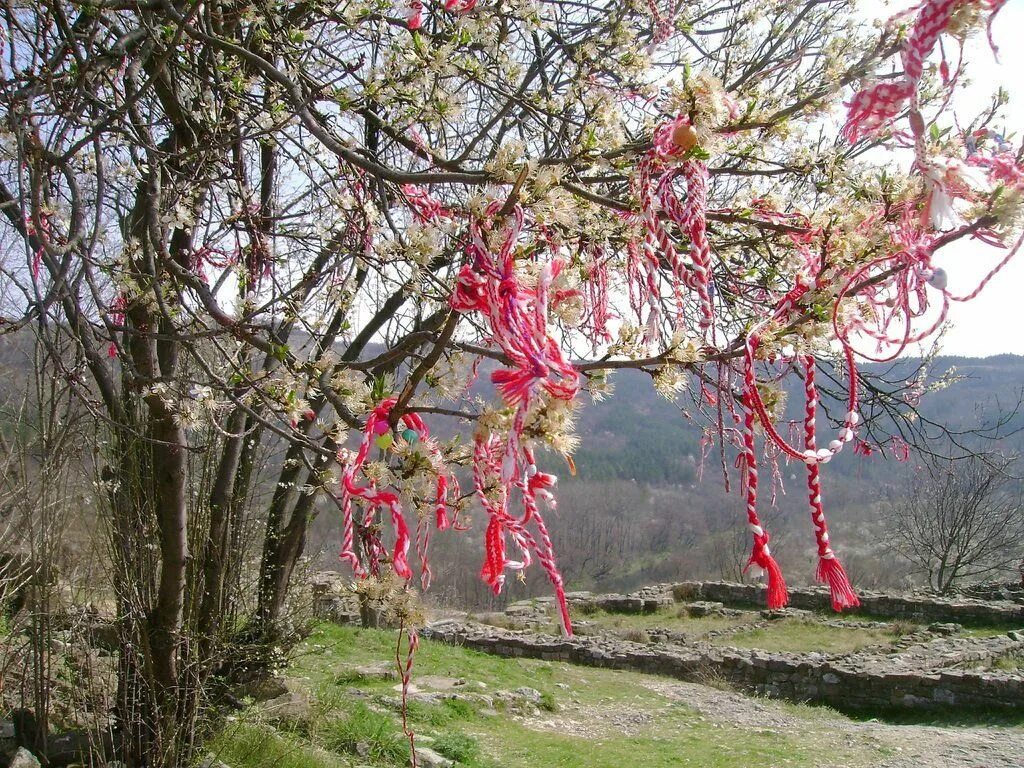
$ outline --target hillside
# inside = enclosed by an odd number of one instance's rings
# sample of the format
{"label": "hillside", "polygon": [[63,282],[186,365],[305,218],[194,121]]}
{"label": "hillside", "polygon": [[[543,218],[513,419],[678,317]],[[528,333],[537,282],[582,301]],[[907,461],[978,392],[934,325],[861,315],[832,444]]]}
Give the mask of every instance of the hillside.
{"label": "hillside", "polygon": [[[605,591],[629,590],[645,583],[683,578],[741,578],[749,547],[733,454],[726,455],[732,493],[726,493],[721,459],[717,447],[702,459],[701,439],[704,416],[690,416],[694,402],[685,394],[672,403],[659,396],[645,373],[624,370],[615,374],[613,395],[596,404],[584,395],[576,427],[582,443],[573,457],[578,471],[574,478],[560,457],[548,455],[546,459],[560,476],[559,509],[547,517],[569,588]],[[907,481],[918,465],[914,455],[901,462],[886,445],[868,457],[847,450],[823,469],[825,501],[835,544],[852,578],[863,587],[909,586],[906,567],[884,549],[884,503],[905,493]],[[926,395],[918,405],[921,422],[947,426],[964,445],[1013,453],[1024,452],[1024,412],[1015,412],[1024,382],[1024,357],[1005,355],[981,359],[942,356],[932,363],[930,381],[953,369],[956,379],[949,387]],[[802,467],[781,462],[775,480],[776,504],[771,506],[772,481],[765,479],[763,518],[773,535],[772,547],[793,582],[808,582],[813,575],[814,555]],[[475,578],[482,553],[479,531],[455,539],[435,536],[435,595],[454,604],[500,605]],[[920,367],[917,360],[903,360],[891,365],[864,366],[889,391],[899,391]],[[544,594],[549,585],[536,572],[523,584],[509,586],[510,600],[529,594]],[[881,415],[872,441],[875,445],[893,432],[893,422]],[[317,526],[329,553],[335,521]],[[787,415],[795,419],[802,400],[800,393],[790,393]],[[928,427],[929,445],[940,446],[941,428]],[[845,407],[826,397],[824,406],[828,413],[843,413]],[[327,566],[334,559],[329,555],[319,561]]]}
{"label": "hillside", "polygon": [[[573,478],[561,457],[549,454],[542,458],[560,477],[559,508],[547,517],[569,588],[608,591],[628,590],[646,583],[691,578],[741,578],[749,547],[733,453],[728,451],[724,462],[731,482],[727,494],[718,448],[702,456],[702,428],[707,422],[686,393],[672,403],[657,395],[647,374],[622,370],[613,375],[613,393],[600,403],[583,394],[576,427],[582,443],[574,455],[577,473]],[[864,457],[847,450],[823,469],[825,500],[834,543],[856,584],[867,587],[907,587],[906,567],[884,549],[885,502],[906,492],[906,480],[915,470],[915,457],[903,463],[886,451]],[[1024,357],[1004,355],[987,358],[941,357],[931,364],[932,380],[954,368],[957,380],[945,389],[927,394],[918,405],[922,421],[946,425],[958,433],[993,426],[1016,408],[1024,381]],[[482,521],[476,512],[473,530],[463,535],[434,536],[434,599],[450,604],[490,607],[531,594],[546,594],[549,588],[541,573],[531,573],[525,584],[513,583],[497,601],[476,578],[482,555]],[[792,582],[801,583],[811,579],[814,562],[802,467],[782,462],[772,484],[770,471],[765,473],[762,517],[773,536],[772,547]],[[26,383],[32,353],[29,333],[0,337],[0,376],[11,385],[0,397],[0,429],[9,433],[12,415],[20,406],[16,391]],[[310,533],[307,550],[316,567],[336,568],[339,530],[336,510],[321,502],[322,514]],[[983,439],[969,434],[958,437],[963,443],[1015,453],[1024,451],[1024,410]],[[917,373],[919,362],[907,359],[888,366],[864,366],[895,392]],[[280,456],[270,455],[261,477],[268,492],[280,465]],[[474,392],[493,397],[485,369]],[[790,392],[788,417],[796,418],[801,397]],[[824,399],[827,413],[843,413],[844,405]],[[450,426],[434,416],[430,424],[443,433]],[[882,432],[891,431],[893,424],[883,417],[877,420]],[[932,439],[942,435],[938,426],[926,430]]]}

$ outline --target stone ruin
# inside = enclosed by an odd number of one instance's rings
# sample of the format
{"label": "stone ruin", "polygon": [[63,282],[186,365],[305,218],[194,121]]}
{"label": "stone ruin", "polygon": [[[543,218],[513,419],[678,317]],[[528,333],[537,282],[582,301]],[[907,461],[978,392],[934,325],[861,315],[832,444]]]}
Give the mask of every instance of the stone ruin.
{"label": "stone ruin", "polygon": [[[607,632],[589,634],[586,616],[598,611],[625,614],[653,613],[676,605],[692,616],[744,614],[742,610],[763,605],[762,587],[721,582],[687,582],[650,587],[628,595],[570,594],[573,614],[581,619],[581,634],[570,639],[545,634],[551,626],[550,597],[511,604],[504,614],[478,616],[484,623],[453,618],[431,623],[423,632],[426,637],[506,657],[528,657],[665,675],[691,682],[724,684],[749,693],[800,702],[823,703],[845,711],[881,711],[899,709],[973,708],[1024,711],[1024,673],[1020,670],[997,671],[990,668],[1000,659],[1024,657],[1024,601],[988,601],[966,596],[939,598],[922,595],[862,594],[862,611],[849,617],[819,615],[831,610],[825,589],[791,589],[791,608],[781,612],[762,612],[758,627],[780,616],[816,616],[821,622],[839,627],[884,628],[896,622],[918,622],[929,625],[889,645],[868,647],[852,653],[788,653],[730,647],[657,627],[644,632],[646,643]],[[958,637],[964,625],[1007,627],[1005,633],[989,637]]]}

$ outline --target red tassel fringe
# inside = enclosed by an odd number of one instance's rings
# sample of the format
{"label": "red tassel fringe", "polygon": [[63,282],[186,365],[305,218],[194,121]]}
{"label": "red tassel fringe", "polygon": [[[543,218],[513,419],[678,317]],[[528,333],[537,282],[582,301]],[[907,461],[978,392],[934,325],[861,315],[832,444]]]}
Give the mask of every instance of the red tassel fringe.
{"label": "red tassel fringe", "polygon": [[832,558],[819,558],[816,577],[819,582],[828,585],[831,595],[833,609],[838,612],[859,607],[860,601],[852,587],[848,577],[838,559]]}
{"label": "red tassel fringe", "polygon": [[767,554],[759,564],[767,574],[767,605],[769,609],[774,610],[784,608],[788,603],[788,590],[780,567],[771,555]]}

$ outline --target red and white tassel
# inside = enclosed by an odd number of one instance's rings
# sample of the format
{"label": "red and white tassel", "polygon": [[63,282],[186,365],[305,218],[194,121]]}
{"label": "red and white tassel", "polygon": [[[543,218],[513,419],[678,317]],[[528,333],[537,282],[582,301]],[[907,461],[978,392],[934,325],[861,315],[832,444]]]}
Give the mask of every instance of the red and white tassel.
{"label": "red and white tassel", "polygon": [[[838,611],[859,606],[859,601],[842,566],[831,547],[823,506],[819,472],[820,462],[806,463],[808,494],[818,551],[817,581],[828,585],[834,610]],[[806,354],[802,359],[805,371],[805,417],[804,424],[806,455],[817,455],[816,436],[816,414],[818,399],[815,381],[815,359]]]}
{"label": "red and white tassel", "polygon": [[745,368],[745,391],[742,404],[744,418],[743,439],[745,472],[746,508],[748,524],[753,536],[753,548],[747,567],[755,565],[763,570],[767,576],[767,604],[769,609],[780,609],[788,603],[788,591],[780,568],[770,552],[768,535],[760,523],[757,512],[758,479],[755,437],[755,414],[750,393],[756,386],[752,362],[753,352],[748,355],[748,363]]}

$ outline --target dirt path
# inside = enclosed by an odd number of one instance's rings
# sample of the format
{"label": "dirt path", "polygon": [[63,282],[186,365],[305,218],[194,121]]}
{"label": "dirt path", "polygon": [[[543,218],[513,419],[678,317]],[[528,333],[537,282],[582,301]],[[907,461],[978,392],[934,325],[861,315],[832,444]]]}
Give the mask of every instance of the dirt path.
{"label": "dirt path", "polygon": [[1024,729],[980,726],[964,727],[941,727],[852,721],[841,716],[830,717],[823,711],[821,719],[808,719],[790,712],[784,703],[766,699],[758,699],[697,684],[671,681],[652,677],[642,684],[649,689],[694,708],[711,721],[749,729],[765,728],[806,732],[810,729],[850,744],[871,744],[892,755],[871,764],[872,768],[1024,768]]}

